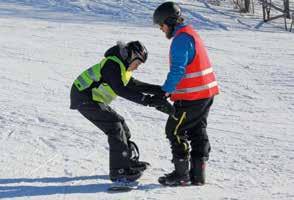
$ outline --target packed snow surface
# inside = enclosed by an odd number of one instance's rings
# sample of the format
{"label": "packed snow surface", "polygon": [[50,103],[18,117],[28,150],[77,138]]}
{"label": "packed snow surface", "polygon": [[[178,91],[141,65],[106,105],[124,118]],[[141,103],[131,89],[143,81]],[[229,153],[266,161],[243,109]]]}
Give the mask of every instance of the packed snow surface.
{"label": "packed snow surface", "polygon": [[158,28],[152,24],[152,12],[163,1],[129,0],[74,0],[0,0],[0,199],[81,200],[115,200],[130,199],[139,200],[193,200],[200,199],[247,200],[294,199],[294,34],[284,31],[283,18],[267,23],[262,22],[260,5],[256,3],[255,14],[246,15],[238,13],[228,1],[221,1],[221,6],[215,6],[204,1],[178,1],[188,22],[196,28],[205,42],[222,92],[216,97],[210,113],[208,129],[212,148],[207,170],[207,185],[200,187],[161,187],[157,181],[158,177],[172,170],[170,147],[164,133],[164,129],[167,116],[149,107],[143,107],[119,97],[111,106],[125,118],[132,134],[132,138],[139,146],[142,160],[150,162],[152,167],[144,173],[139,189],[126,193],[110,194],[106,191],[110,184],[108,176],[108,145],[106,136],[77,112],[69,109],[69,94],[72,82],[83,70],[100,61],[105,51],[119,40],[125,41],[141,40],[149,50],[149,60],[134,73],[135,78],[143,81],[162,85],[169,69],[168,56],[170,42]]}

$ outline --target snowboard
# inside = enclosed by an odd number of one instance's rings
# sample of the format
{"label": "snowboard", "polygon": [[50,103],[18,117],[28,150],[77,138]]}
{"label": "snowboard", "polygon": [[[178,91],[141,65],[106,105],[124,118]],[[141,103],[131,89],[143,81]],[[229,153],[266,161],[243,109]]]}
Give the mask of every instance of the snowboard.
{"label": "snowboard", "polygon": [[[122,179],[112,183],[107,189],[108,192],[113,192],[111,193],[120,192],[128,192],[139,188],[139,182],[137,181],[131,181],[131,182],[124,179]],[[146,166],[146,168],[140,170],[142,173],[143,176],[143,172],[149,168],[151,166],[150,163],[142,161],[140,162],[144,162]]]}
{"label": "snowboard", "polygon": [[107,191],[110,192],[114,193],[117,192],[127,192],[137,189],[139,185],[139,182],[135,181],[136,182],[119,181],[113,183],[108,187]]}

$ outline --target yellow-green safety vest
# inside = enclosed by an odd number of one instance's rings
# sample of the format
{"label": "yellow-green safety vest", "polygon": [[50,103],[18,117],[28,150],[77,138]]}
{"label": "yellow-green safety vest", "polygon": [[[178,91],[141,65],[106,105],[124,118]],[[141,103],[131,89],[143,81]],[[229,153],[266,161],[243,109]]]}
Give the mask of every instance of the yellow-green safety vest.
{"label": "yellow-green safety vest", "polygon": [[[121,78],[124,85],[125,86],[127,85],[132,75],[132,72],[128,71],[127,71],[125,66],[121,60],[115,56],[109,56],[105,58],[101,61],[101,62],[93,66],[86,70],[80,75],[77,78],[74,82],[74,84],[79,91],[83,91],[91,86],[93,82],[99,82],[101,78],[101,71],[103,67],[108,60],[111,60],[119,64],[121,71]],[[110,104],[117,96],[117,95],[108,84],[104,83],[100,83],[99,87],[92,88],[92,98],[94,101],[101,102],[108,104]]]}

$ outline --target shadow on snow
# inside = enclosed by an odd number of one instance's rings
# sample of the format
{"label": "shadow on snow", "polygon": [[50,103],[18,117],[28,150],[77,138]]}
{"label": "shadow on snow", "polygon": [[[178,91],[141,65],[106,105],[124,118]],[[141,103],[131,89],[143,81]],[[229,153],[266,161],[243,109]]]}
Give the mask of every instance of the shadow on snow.
{"label": "shadow on snow", "polygon": [[[90,194],[92,193],[107,192],[107,190],[112,183],[105,183],[89,184],[83,185],[79,181],[79,184],[71,185],[46,186],[4,186],[2,185],[9,184],[34,183],[62,183],[78,181],[93,180],[101,179],[105,180],[109,180],[108,175],[97,175],[95,176],[91,176],[69,177],[56,177],[36,178],[30,179],[26,178],[8,179],[0,179],[0,198],[13,198],[20,197],[41,196],[62,194],[66,195],[67,194],[87,193]],[[161,186],[158,184],[143,184],[139,186],[138,190],[147,190],[159,188]]]}

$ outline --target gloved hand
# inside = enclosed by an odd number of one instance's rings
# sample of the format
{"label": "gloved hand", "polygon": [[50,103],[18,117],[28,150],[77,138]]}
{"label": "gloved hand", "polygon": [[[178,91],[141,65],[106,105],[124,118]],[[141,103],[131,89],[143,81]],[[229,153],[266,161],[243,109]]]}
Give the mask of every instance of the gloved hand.
{"label": "gloved hand", "polygon": [[168,102],[166,98],[157,96],[156,95],[152,96],[148,95],[145,95],[143,99],[143,104],[147,106],[154,107],[158,110],[165,113],[169,115],[174,115],[175,111],[175,108]]}
{"label": "gloved hand", "polygon": [[172,116],[175,114],[175,109],[173,105],[171,105],[168,101],[167,103],[161,106],[155,107],[156,109],[162,112]]}
{"label": "gloved hand", "polygon": [[166,99],[170,97],[170,93],[169,96],[166,96],[167,93],[164,91],[160,89],[161,90],[158,90],[156,94],[153,95],[160,97],[158,98],[161,98]]}
{"label": "gloved hand", "polygon": [[144,95],[143,100],[142,98],[143,105],[153,107],[157,107],[162,105],[166,103],[167,101],[167,100],[158,96],[154,95],[155,96],[148,95]]}
{"label": "gloved hand", "polygon": [[164,92],[161,88],[157,90],[156,93],[154,91],[154,95],[162,98],[168,98],[165,96],[166,92],[165,91]]}

